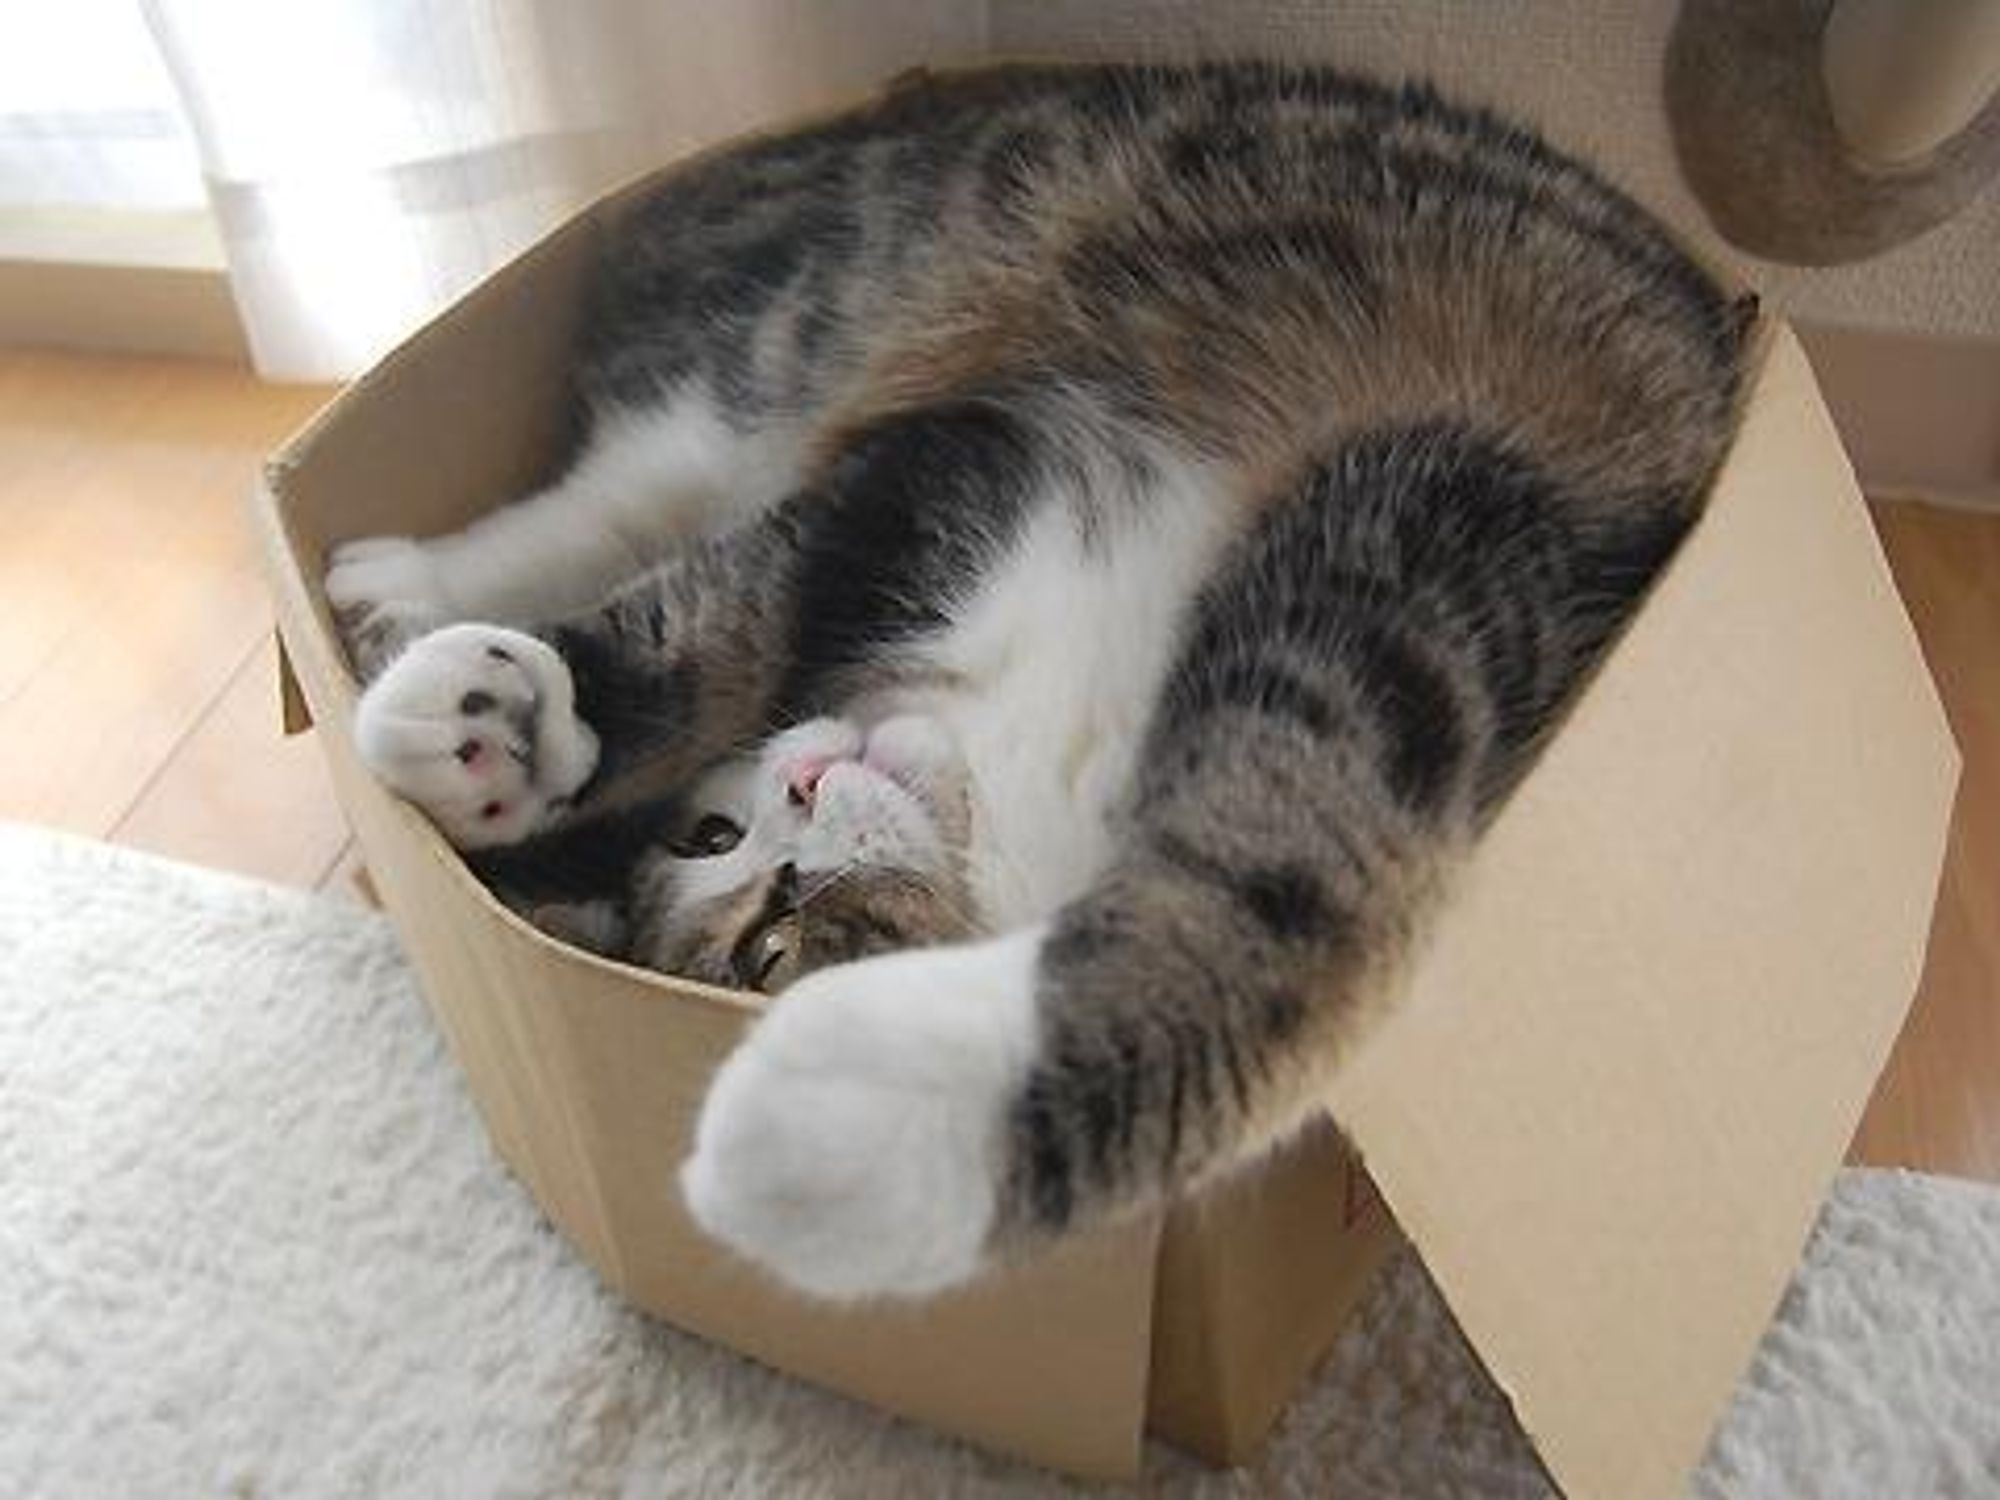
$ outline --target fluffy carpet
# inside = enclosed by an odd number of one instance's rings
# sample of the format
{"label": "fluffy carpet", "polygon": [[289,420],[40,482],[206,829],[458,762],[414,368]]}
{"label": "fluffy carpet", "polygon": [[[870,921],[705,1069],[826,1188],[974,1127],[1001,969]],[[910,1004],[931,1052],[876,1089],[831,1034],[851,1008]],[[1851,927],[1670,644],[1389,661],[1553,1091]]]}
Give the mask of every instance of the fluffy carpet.
{"label": "fluffy carpet", "polygon": [[[0,830],[0,1492],[12,1496],[495,1496],[738,1495],[913,1497],[1089,1493],[803,1386],[636,1316],[599,1289],[492,1155],[384,922],[349,907],[22,829]],[[1804,1266],[1694,1485],[1713,1497],[1995,1495],[2000,1480],[2000,1192],[1908,1175],[1850,1171],[1829,1201]],[[1541,1495],[1549,1488],[1416,1264],[1405,1258],[1385,1278],[1253,1472],[1211,1474],[1161,1448],[1148,1452],[1146,1492],[1168,1495]]]}

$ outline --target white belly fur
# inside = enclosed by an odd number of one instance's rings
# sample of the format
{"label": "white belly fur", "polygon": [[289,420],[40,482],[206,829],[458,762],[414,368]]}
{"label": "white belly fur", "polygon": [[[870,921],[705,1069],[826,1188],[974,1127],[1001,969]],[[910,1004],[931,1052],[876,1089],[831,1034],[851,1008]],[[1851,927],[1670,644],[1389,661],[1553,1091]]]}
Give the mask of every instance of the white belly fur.
{"label": "white belly fur", "polygon": [[1215,492],[1212,477],[1181,462],[1160,466],[1160,487],[1116,518],[1096,547],[1086,549],[1065,496],[1038,505],[1021,544],[927,655],[955,677],[955,687],[924,696],[923,708],[944,720],[964,753],[973,798],[968,874],[981,914],[1000,932],[1037,920],[1087,890],[1111,857],[1109,820],[1130,784],[1140,743],[1174,651],[1184,610],[1227,535],[1227,507]]}

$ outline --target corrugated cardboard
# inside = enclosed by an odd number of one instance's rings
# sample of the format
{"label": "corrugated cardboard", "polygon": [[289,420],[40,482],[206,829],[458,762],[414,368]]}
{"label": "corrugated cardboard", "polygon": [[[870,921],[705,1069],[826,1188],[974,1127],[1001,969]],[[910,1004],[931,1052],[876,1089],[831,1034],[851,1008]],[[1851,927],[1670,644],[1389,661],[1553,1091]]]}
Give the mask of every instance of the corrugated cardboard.
{"label": "corrugated cardboard", "polygon": [[682,1215],[670,1185],[708,1074],[755,1016],[755,1000],[647,975],[559,947],[493,904],[423,819],[376,787],[348,746],[353,694],[317,585],[332,543],[377,532],[443,531],[543,483],[566,455],[562,370],[589,258],[613,199],[494,278],[356,385],[272,462],[258,506],[285,645],[371,869],[499,1149],[579,1251],[639,1306],[775,1365],[1005,1451],[1087,1475],[1131,1475],[1144,1424],[1221,1462],[1247,1458],[1403,1232],[1416,1244],[1558,1480],[1577,1494],[1667,1494],[1687,1471],[1770,1312],[1914,986],[1957,762],[1935,700],[1807,369],[1788,333],[1776,333],[1709,515],[1491,834],[1401,1004],[1340,1074],[1328,1100],[1395,1211],[1391,1221],[1330,1129],[1194,1203],[1095,1235],[1005,1279],[918,1307],[833,1313],[794,1300],[708,1247]]}
{"label": "corrugated cardboard", "polygon": [[1250,1462],[1277,1417],[1360,1303],[1376,1272],[1403,1239],[1361,1165],[1328,1120],[1320,1122],[1259,1170],[1240,1175],[1194,1201],[1178,1203],[1167,1216],[1160,1245],[1147,1425],[1175,1445],[1221,1466]]}
{"label": "corrugated cardboard", "polygon": [[1706,516],[1536,771],[1491,830],[1405,1001],[1343,1074],[1330,1103],[1555,1475],[1576,1494],[1667,1494],[1698,1457],[1711,1424],[1774,1307],[1916,985],[1958,761],[1865,512],[1795,341],[1773,339],[1744,427]]}

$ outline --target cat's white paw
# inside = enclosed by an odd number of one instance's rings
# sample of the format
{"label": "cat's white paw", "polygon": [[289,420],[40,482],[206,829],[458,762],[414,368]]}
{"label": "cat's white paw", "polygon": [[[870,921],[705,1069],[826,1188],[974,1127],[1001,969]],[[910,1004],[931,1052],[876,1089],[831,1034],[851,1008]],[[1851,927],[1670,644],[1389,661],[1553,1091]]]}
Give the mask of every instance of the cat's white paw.
{"label": "cat's white paw", "polygon": [[927,1294],[965,1281],[984,1267],[1001,1186],[1008,1119],[1032,1060],[1036,1037],[1034,973],[1041,933],[1036,929],[971,946],[904,952],[820,971],[790,987],[717,1073],[700,1114],[694,1148],[679,1174],[683,1196],[698,1223],[715,1237],[803,1292],[830,1299]]}
{"label": "cat's white paw", "polygon": [[445,623],[454,613],[430,549],[421,541],[406,537],[383,536],[348,542],[335,548],[324,582],[324,591],[357,672],[365,679],[373,678],[407,643]]}
{"label": "cat's white paw", "polygon": [[515,842],[538,830],[586,782],[596,767],[599,747],[595,733],[575,716],[573,680],[559,654],[534,636],[499,626],[459,623],[420,637],[395,657],[363,694],[356,711],[355,738],[363,760],[385,784],[423,809],[457,847],[471,849]]}

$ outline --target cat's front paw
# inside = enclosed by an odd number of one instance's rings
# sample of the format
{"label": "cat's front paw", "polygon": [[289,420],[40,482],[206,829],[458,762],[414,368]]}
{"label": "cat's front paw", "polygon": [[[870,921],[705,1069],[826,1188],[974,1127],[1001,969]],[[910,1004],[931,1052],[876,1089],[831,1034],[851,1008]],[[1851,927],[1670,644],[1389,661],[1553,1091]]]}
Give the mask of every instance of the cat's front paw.
{"label": "cat's front paw", "polygon": [[974,1277],[989,1261],[1003,1175],[1008,1118],[1032,1061],[1036,1033],[1033,978],[1040,933],[1028,932],[965,947],[904,952],[820,971],[789,988],[715,1076],[698,1122],[694,1150],[680,1172],[682,1194],[697,1222],[712,1235],[802,1292],[829,1299],[926,1295]]}
{"label": "cat's front paw", "polygon": [[596,768],[599,746],[594,732],[575,716],[573,679],[561,658],[545,641],[505,627],[459,623],[421,637],[405,648],[369,686],[357,706],[354,735],[363,760],[385,784],[423,809],[458,848],[473,849],[515,842],[540,829],[582,787]]}
{"label": "cat's front paw", "polygon": [[345,543],[335,548],[324,582],[324,591],[352,666],[363,681],[373,680],[412,641],[448,622],[452,611],[427,544],[413,538],[383,536]]}

